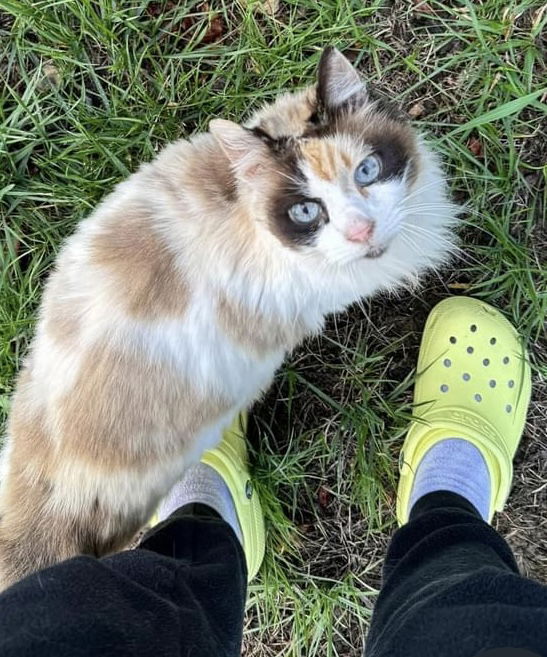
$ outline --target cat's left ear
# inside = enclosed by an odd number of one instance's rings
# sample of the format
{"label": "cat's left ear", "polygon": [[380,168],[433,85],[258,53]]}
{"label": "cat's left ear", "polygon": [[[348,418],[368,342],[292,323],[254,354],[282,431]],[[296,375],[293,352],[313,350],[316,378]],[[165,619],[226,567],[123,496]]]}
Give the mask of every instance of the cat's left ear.
{"label": "cat's left ear", "polygon": [[250,131],[233,122],[221,119],[215,119],[209,122],[209,129],[227,157],[235,173],[240,179],[250,181],[258,176],[264,169],[264,165],[267,154],[267,149],[262,140]]}
{"label": "cat's left ear", "polygon": [[335,47],[328,47],[323,50],[318,69],[318,97],[326,109],[334,110],[348,104],[357,105],[364,103],[367,98],[366,86],[350,62]]}

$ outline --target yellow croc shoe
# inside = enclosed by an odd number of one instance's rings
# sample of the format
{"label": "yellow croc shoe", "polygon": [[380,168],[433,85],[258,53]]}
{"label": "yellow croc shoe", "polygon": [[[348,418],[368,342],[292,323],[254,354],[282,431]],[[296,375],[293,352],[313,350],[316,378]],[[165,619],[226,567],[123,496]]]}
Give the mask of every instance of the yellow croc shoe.
{"label": "yellow croc shoe", "polygon": [[410,498],[416,471],[424,455],[434,445],[449,436],[467,439],[480,450],[489,469],[492,493],[489,518],[504,507],[512,482],[512,461],[522,435],[531,393],[531,372],[526,352],[521,339],[512,325],[495,309],[482,301],[466,297],[451,297],[440,302],[430,313],[423,334],[418,363],[414,399],[414,420],[411,424],[400,457],[400,479],[397,498],[397,515],[400,525],[408,521]]}
{"label": "yellow croc shoe", "polygon": [[243,538],[243,546],[247,564],[248,578],[249,582],[255,577],[259,570],[263,560],[265,551],[265,533],[264,520],[258,495],[252,483],[249,472],[247,451],[245,437],[247,422],[247,414],[241,413],[234,421],[231,427],[224,432],[222,440],[218,446],[204,453],[201,461],[211,467],[222,477],[231,493],[234,503]]}

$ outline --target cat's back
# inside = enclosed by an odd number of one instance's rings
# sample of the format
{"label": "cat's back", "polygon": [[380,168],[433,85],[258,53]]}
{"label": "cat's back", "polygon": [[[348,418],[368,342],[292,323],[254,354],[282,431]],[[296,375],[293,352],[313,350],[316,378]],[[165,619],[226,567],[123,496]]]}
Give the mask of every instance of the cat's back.
{"label": "cat's back", "polygon": [[181,140],[170,145],[153,161],[143,165],[126,180],[120,183],[76,229],[63,245],[46,285],[42,301],[37,337],[51,339],[59,345],[77,342],[81,345],[103,333],[113,334],[125,324],[180,318],[188,308],[192,283],[186,255],[191,249],[195,237],[199,203],[192,181],[192,162],[199,150],[191,143]]}
{"label": "cat's back", "polygon": [[[223,179],[228,169],[210,135],[200,135],[191,142],[177,141],[162,151],[159,156],[116,187],[65,243],[46,285],[35,338],[26,366],[28,385],[19,385],[16,396],[45,407],[49,415],[68,417],[62,427],[76,426],[82,417],[77,408],[87,406],[88,413],[103,414],[101,429],[107,431],[111,416],[121,412],[124,403],[142,409],[140,419],[153,418],[162,426],[161,418],[155,418],[155,409],[187,406],[189,388],[229,398],[229,406],[234,400],[252,398],[266,383],[283,356],[285,335],[277,335],[257,317],[249,317],[210,282],[209,273],[220,268],[218,261],[212,262],[210,247],[221,224],[230,218],[230,182]],[[248,344],[248,325],[242,330],[243,322],[256,321],[256,344]],[[225,391],[226,381],[231,381],[229,395]],[[264,349],[259,341],[263,333]]]}

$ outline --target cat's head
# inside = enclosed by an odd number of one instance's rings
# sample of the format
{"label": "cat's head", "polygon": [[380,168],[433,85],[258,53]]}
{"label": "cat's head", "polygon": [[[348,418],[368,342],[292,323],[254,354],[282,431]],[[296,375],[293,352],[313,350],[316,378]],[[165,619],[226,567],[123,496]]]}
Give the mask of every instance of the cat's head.
{"label": "cat's head", "polygon": [[228,121],[211,121],[211,130],[230,162],[240,194],[250,205],[257,220],[276,236],[284,247],[309,256],[302,261],[333,266],[338,272],[345,267],[379,280],[377,287],[411,277],[423,268],[440,262],[450,246],[449,231],[456,209],[446,200],[444,179],[436,161],[427,150],[407,120],[390,105],[373,96],[348,60],[335,48],[327,48],[321,57],[317,85],[295,93],[285,94],[256,113],[244,127]]}

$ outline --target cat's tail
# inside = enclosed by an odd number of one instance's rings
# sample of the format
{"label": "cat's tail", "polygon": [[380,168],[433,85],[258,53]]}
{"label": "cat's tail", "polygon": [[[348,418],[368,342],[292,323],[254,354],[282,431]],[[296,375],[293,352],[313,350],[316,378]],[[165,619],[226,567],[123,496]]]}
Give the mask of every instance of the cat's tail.
{"label": "cat's tail", "polygon": [[[40,477],[30,481],[25,472],[15,472],[12,468],[0,485],[0,591],[32,573],[78,555],[103,556],[125,547],[139,529],[138,525],[125,523],[118,514],[108,513],[97,502],[86,507],[82,505],[77,515],[71,515],[52,504],[54,483]],[[105,527],[112,527],[111,531],[105,532]]]}
{"label": "cat's tail", "polygon": [[48,508],[48,501],[51,492],[50,485],[40,477],[32,482],[26,477],[24,472],[16,472],[10,468],[4,475],[0,488],[0,591],[33,572],[80,553],[81,542],[73,527],[66,523],[66,519],[52,513]]}

